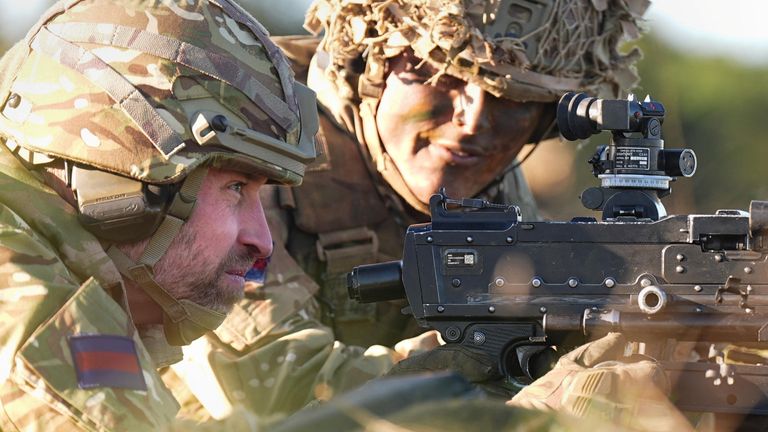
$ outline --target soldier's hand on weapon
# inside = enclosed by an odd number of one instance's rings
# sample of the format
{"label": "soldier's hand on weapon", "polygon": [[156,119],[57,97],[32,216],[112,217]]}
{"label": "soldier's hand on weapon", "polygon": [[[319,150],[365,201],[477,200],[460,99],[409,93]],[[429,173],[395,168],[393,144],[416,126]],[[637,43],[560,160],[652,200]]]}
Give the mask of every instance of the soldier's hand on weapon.
{"label": "soldier's hand on weapon", "polygon": [[563,411],[578,417],[607,418],[619,425],[641,430],[692,430],[690,424],[668,399],[670,384],[668,377],[658,364],[648,357],[635,355],[628,357],[624,356],[627,343],[623,335],[616,333],[611,333],[604,337],[580,347],[562,357],[552,371],[525,388],[510,400],[509,405],[548,411],[553,410]]}
{"label": "soldier's hand on weapon", "polygon": [[400,360],[410,357],[425,353],[438,347],[445,344],[439,332],[435,330],[431,330],[414,337],[400,341],[394,347],[395,352],[401,356]]}

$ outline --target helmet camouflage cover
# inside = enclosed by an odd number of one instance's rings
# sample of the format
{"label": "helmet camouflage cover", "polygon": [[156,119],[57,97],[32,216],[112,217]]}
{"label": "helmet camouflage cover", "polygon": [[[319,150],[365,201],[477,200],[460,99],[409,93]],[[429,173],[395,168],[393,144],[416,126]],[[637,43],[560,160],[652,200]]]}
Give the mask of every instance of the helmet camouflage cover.
{"label": "helmet camouflage cover", "polygon": [[[305,27],[316,33],[326,31],[320,48],[329,55],[326,74],[347,97],[378,96],[383,88],[386,60],[410,48],[416,56],[437,69],[436,77],[446,74],[474,83],[496,96],[523,102],[532,101],[546,102],[555,101],[566,91],[584,91],[606,97],[616,97],[621,90],[630,88],[638,80],[631,66],[640,55],[637,49],[622,55],[617,48],[622,39],[633,39],[639,36],[638,24],[649,4],[647,0],[316,0],[309,10]],[[359,77],[350,75],[350,65],[362,58],[366,70]]]}
{"label": "helmet camouflage cover", "polygon": [[60,2],[27,34],[28,54],[20,65],[9,88],[0,88],[0,130],[16,150],[37,161],[53,156],[153,184],[177,183],[202,162],[224,163],[263,173],[274,182],[300,184],[306,164],[313,159],[316,118],[313,93],[295,82],[284,54],[271,42],[265,29],[231,0],[168,2],[141,1],[69,0]]}

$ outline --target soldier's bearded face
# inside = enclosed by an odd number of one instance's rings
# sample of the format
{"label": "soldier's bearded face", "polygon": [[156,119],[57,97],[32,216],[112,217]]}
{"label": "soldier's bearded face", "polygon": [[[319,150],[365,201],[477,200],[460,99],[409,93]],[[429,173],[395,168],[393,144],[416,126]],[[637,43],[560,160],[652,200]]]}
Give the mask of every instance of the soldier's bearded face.
{"label": "soldier's bearded face", "polygon": [[527,143],[543,114],[545,105],[541,103],[521,103],[494,97],[477,86],[447,75],[442,76],[435,85],[425,83],[436,72],[425,64],[417,68],[420,60],[411,54],[404,54],[391,60],[386,85],[377,109],[376,122],[383,145],[402,175],[410,190],[424,203],[443,185],[451,196],[470,197],[481,191],[511,163],[523,145]]}
{"label": "soldier's bearded face", "polygon": [[187,299],[220,312],[226,312],[243,296],[244,276],[257,259],[269,256],[272,250],[272,240],[259,197],[259,191],[267,178],[250,176],[239,172],[210,168],[204,180],[192,215],[184,225],[166,253],[154,267],[156,281],[178,299]]}

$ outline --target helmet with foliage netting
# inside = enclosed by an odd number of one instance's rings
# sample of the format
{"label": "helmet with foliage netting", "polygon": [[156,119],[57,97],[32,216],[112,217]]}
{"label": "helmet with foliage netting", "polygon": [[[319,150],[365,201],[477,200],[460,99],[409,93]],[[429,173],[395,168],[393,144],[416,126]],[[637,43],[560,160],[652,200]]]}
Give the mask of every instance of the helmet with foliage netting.
{"label": "helmet with foliage netting", "polygon": [[[316,0],[310,8],[305,26],[314,33],[325,32],[320,48],[328,54],[326,73],[351,97],[358,94],[362,97],[381,94],[386,68],[385,60],[397,56],[408,48],[437,71],[435,79],[445,73],[478,85],[493,95],[523,102],[532,101],[546,102],[555,101],[566,91],[582,91],[614,98],[620,90],[630,88],[637,79],[631,64],[640,56],[636,49],[624,55],[618,49],[620,41],[639,37],[638,25],[649,4],[648,0],[335,0]],[[361,74],[354,74],[355,63],[365,65]]]}
{"label": "helmet with foliage netting", "polygon": [[[635,85],[637,78],[633,64],[641,56],[637,48],[623,54],[619,49],[621,41],[639,37],[642,17],[649,5],[649,0],[315,0],[307,13],[305,27],[322,38],[309,71],[308,81],[320,100],[338,123],[354,134],[366,147],[373,165],[386,182],[415,209],[427,213],[428,207],[416,197],[381,143],[376,118],[378,103],[384,91],[389,59],[411,52],[435,71],[428,83],[437,83],[441,75],[448,75],[476,85],[495,96],[521,102],[554,103],[567,91],[578,91],[612,98]],[[531,137],[534,142],[554,136],[557,132],[550,115],[545,115]]]}

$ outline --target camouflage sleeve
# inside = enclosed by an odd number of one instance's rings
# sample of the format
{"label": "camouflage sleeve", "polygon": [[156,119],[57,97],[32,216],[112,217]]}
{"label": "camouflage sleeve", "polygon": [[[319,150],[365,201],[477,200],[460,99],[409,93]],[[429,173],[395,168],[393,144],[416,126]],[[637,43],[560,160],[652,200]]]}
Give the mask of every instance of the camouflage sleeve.
{"label": "camouflage sleeve", "polygon": [[[58,430],[165,429],[175,416],[177,405],[155,373],[153,364],[132,326],[128,316],[95,279],[91,278],[81,284],[70,272],[47,241],[34,233],[25,222],[6,207],[0,206],[0,405],[0,430]],[[102,337],[126,346],[125,358],[124,382],[112,375],[106,382],[84,376],[87,361],[113,353],[79,351],[75,345],[90,337]],[[82,368],[76,371],[76,363]]]}

